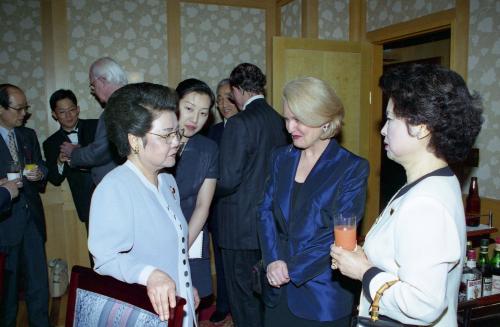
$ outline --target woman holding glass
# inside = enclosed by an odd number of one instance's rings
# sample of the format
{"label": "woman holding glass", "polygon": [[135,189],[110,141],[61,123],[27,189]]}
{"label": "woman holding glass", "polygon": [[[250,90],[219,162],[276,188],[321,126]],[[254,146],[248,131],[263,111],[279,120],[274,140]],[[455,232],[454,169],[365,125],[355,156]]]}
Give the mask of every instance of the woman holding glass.
{"label": "woman holding glass", "polygon": [[88,247],[94,258],[95,263],[94,270],[100,274],[108,275],[125,282],[145,285],[154,310],[158,313],[161,320],[168,320],[169,308],[175,307],[175,294],[187,299],[183,327],[193,326],[198,299],[196,290],[192,286],[187,250],[188,246],[187,236],[188,228],[180,207],[179,193],[175,179],[162,169],[174,166],[180,138],[176,115],[177,107],[177,96],[172,89],[151,83],[127,84],[115,92],[109,100],[104,115],[110,141],[115,145],[120,155],[127,157],[127,162],[109,172],[94,191],[91,204]]}
{"label": "woman holding glass", "polygon": [[209,112],[215,101],[213,93],[207,84],[199,80],[191,78],[183,81],[176,88],[179,99],[179,126],[182,131],[181,144],[178,154],[178,161],[175,167],[175,177],[179,190],[180,202],[183,213],[187,220],[189,229],[190,263],[193,283],[199,291],[200,297],[205,298],[212,294],[211,276],[209,250],[209,239],[207,223],[211,202],[213,197],[218,176],[218,148],[215,142],[199,133],[204,126],[209,116]]}
{"label": "woman holding glass", "polygon": [[415,325],[456,326],[458,294],[462,270],[466,237],[464,212],[460,184],[447,164],[464,160],[468,154],[480,130],[482,107],[478,95],[471,95],[463,79],[456,73],[440,66],[413,64],[396,68],[385,73],[380,80],[380,86],[389,99],[386,111],[387,120],[381,132],[388,157],[405,167],[408,182],[397,192],[378,218],[367,235],[363,247],[351,252],[332,245],[332,264],[348,277],[362,281],[363,285],[359,310],[360,316],[368,317],[370,304],[378,289],[388,281],[398,280],[384,292],[380,302],[380,314],[403,323]]}
{"label": "woman holding glass", "polygon": [[273,155],[266,190],[260,210],[259,225],[259,236],[267,282],[263,286],[263,297],[265,304],[265,326],[349,326],[354,295],[349,289],[351,285],[337,273],[330,270],[329,247],[332,241],[333,217],[338,214],[362,216],[364,210],[368,172],[368,162],[343,148],[332,138],[340,132],[344,113],[343,105],[331,87],[323,81],[312,77],[305,77],[287,83],[283,92],[283,107],[287,130],[293,140],[293,144],[276,150]]}

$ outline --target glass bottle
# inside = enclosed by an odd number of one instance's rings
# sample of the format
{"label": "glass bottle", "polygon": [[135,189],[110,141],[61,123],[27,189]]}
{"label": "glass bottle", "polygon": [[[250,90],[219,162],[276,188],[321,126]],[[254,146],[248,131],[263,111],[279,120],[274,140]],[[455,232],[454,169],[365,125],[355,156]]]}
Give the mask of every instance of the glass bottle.
{"label": "glass bottle", "polygon": [[479,225],[480,221],[480,200],[477,179],[477,177],[471,177],[470,187],[469,188],[469,192],[466,199],[466,205],[465,209],[466,223],[467,226],[472,226],[474,227]]}
{"label": "glass bottle", "polygon": [[496,238],[495,250],[494,254],[491,260],[492,278],[492,294],[500,294],[500,237]]}
{"label": "glass bottle", "polygon": [[478,268],[481,272],[482,276],[482,296],[488,296],[492,294],[492,275],[490,263],[488,256],[489,243],[489,239],[481,239],[480,244],[480,252],[477,264],[478,264]]}
{"label": "glass bottle", "polygon": [[468,251],[472,249],[472,241],[468,240],[466,243],[466,249],[464,258],[463,267],[464,269],[466,266],[468,258],[467,255],[468,255]]}
{"label": "glass bottle", "polygon": [[463,271],[461,283],[459,291],[459,300],[473,300],[479,298],[481,295],[481,273],[476,267],[476,254],[475,250],[469,250],[467,264]]}

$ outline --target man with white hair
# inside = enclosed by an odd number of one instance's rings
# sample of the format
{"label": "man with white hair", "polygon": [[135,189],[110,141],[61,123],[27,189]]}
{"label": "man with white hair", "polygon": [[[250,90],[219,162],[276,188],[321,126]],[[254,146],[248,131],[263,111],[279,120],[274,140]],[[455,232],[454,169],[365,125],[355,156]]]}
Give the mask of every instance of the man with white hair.
{"label": "man with white hair", "polygon": [[[110,145],[107,136],[103,113],[99,118],[94,140],[93,142],[84,147],[66,142],[61,145],[61,152],[72,167],[86,167],[91,169],[91,173],[94,184],[97,185],[107,173],[115,167],[120,160],[114,150]],[[91,93],[101,105],[104,109],[109,98],[115,91],[128,83],[126,72],[122,68],[118,63],[111,58],[104,57],[97,60],[90,66],[89,73],[89,85]]]}

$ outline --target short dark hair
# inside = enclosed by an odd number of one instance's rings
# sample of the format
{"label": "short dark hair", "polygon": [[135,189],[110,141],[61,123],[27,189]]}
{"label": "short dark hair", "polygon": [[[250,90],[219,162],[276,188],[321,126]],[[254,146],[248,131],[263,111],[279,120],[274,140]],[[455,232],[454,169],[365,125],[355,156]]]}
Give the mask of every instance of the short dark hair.
{"label": "short dark hair", "polygon": [[0,84],[0,106],[1,106],[6,109],[10,106],[9,95],[9,88],[16,89],[22,92],[22,91],[19,87],[12,84],[6,83],[2,84]]}
{"label": "short dark hair", "polygon": [[72,101],[75,106],[77,106],[78,105],[76,96],[75,95],[71,90],[61,89],[59,89],[52,94],[49,100],[49,103],[52,111],[54,111],[56,107],[58,101],[65,99],[68,99]]}
{"label": "short dark hair", "polygon": [[410,64],[396,67],[387,71],[379,80],[379,85],[383,91],[394,103],[394,113],[396,117],[404,119],[408,125],[416,125],[425,124],[431,133],[429,144],[435,155],[449,163],[454,163],[462,161],[466,158],[480,131],[483,120],[482,115],[483,110],[480,96],[476,93],[471,94],[463,78],[455,72],[438,65],[424,64]]}
{"label": "short dark hair", "polygon": [[212,108],[215,102],[215,97],[213,92],[209,86],[204,82],[200,80],[194,78],[190,78],[184,80],[177,85],[176,91],[180,101],[185,95],[193,92],[208,95],[210,99],[210,109]]}
{"label": "short dark hair", "polygon": [[245,91],[261,94],[265,94],[266,77],[260,69],[260,68],[255,65],[248,63],[242,63],[235,67],[231,73],[229,78],[231,87],[241,88]]}
{"label": "short dark hair", "polygon": [[172,89],[168,87],[152,83],[142,82],[144,83],[129,84],[122,87],[113,93],[106,106],[104,113],[104,118],[109,139],[115,145],[119,155],[125,157],[129,155],[131,150],[128,140],[128,133],[143,138],[152,127],[152,123],[162,112],[166,111],[177,112],[178,102],[178,98],[176,92]]}

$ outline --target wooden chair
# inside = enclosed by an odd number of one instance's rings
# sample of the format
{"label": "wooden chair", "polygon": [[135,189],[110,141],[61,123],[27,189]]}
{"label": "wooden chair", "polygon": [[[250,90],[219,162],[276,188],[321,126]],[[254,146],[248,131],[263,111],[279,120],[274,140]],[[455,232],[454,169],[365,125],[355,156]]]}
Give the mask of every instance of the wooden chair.
{"label": "wooden chair", "polygon": [[[69,291],[66,318],[66,327],[96,326],[106,326],[112,320],[112,326],[166,326],[165,322],[160,321],[151,304],[145,286],[134,284],[128,284],[117,280],[109,276],[103,276],[95,273],[92,269],[80,266],[74,266],[72,270]],[[183,308],[186,303],[185,299],[178,297],[175,309],[171,310],[168,322],[168,327],[181,327],[184,315]]]}

